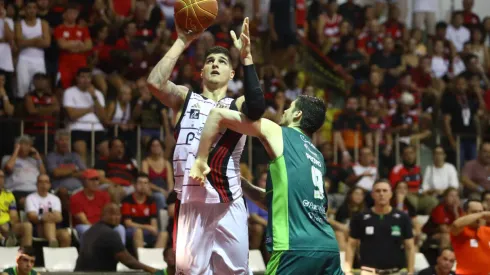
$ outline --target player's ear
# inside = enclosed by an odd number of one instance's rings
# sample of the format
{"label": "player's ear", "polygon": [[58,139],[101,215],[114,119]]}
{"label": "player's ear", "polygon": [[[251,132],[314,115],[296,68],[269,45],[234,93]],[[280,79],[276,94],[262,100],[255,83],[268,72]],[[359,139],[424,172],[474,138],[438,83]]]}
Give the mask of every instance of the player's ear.
{"label": "player's ear", "polygon": [[230,80],[234,78],[235,74],[235,70],[231,70],[230,75]]}
{"label": "player's ear", "polygon": [[302,111],[300,110],[298,110],[294,112],[293,115],[293,120],[299,120],[297,121],[301,120],[302,116]]}
{"label": "player's ear", "polygon": [[203,77],[203,69],[201,69],[201,71],[200,76],[202,80]]}

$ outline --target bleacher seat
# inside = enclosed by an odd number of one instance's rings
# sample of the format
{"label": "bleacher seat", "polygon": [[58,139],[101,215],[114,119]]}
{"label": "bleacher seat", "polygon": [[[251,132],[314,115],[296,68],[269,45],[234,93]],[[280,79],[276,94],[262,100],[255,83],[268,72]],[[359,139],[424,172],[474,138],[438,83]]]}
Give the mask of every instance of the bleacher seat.
{"label": "bleacher seat", "polygon": [[61,248],[57,248],[43,247],[43,249],[45,268],[50,272],[70,272],[74,271],[76,263],[78,256],[78,250],[74,247]]}
{"label": "bleacher seat", "polygon": [[162,248],[138,248],[137,253],[139,261],[144,264],[152,267],[159,270],[163,269],[167,267],[167,265],[163,259],[163,253],[164,249]]}
{"label": "bleacher seat", "polygon": [[427,260],[423,254],[421,253],[416,253],[415,258],[415,271],[416,273],[424,269],[429,267],[429,264]]}
{"label": "bleacher seat", "polygon": [[262,254],[260,250],[250,250],[249,253],[249,265],[251,269],[254,274],[264,274],[266,269],[265,264],[263,259]]}
{"label": "bleacher seat", "polygon": [[0,270],[4,270],[4,269],[12,267],[16,265],[16,259],[19,247],[0,247]]}

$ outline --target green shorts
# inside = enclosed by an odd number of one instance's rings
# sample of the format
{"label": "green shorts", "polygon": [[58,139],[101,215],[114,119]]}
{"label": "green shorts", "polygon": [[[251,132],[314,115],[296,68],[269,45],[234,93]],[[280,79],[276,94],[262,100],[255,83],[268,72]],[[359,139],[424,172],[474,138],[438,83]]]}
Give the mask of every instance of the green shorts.
{"label": "green shorts", "polygon": [[274,251],[272,254],[266,270],[266,275],[296,275],[300,274],[317,275],[342,275],[344,274],[341,268],[340,257],[339,252],[317,251]]}

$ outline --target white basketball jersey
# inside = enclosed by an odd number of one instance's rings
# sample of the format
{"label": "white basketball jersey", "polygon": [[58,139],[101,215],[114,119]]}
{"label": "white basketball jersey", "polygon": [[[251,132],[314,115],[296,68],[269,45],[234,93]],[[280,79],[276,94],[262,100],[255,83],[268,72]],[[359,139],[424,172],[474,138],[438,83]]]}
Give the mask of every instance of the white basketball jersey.
{"label": "white basketball jersey", "polygon": [[206,183],[203,187],[189,178],[189,173],[197,155],[201,134],[208,116],[212,108],[231,108],[234,98],[225,98],[217,102],[213,101],[193,92],[189,91],[185,101],[183,110],[179,121],[176,126],[176,145],[173,157],[173,162],[175,185],[175,189],[182,203],[193,201],[199,201],[207,203],[223,203],[232,201],[242,196],[240,173],[240,160],[246,140],[246,136],[227,129],[214,143],[208,159],[208,164],[211,170]]}

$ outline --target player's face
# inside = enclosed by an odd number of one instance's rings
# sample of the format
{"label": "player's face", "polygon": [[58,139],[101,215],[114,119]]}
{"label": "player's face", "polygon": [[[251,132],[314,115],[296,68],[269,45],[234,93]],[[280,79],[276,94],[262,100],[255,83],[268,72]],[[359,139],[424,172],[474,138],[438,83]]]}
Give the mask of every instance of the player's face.
{"label": "player's face", "polygon": [[24,254],[20,256],[17,262],[18,267],[19,271],[23,274],[29,274],[31,271],[35,263],[35,257],[32,257]]}
{"label": "player's face", "polygon": [[283,115],[279,124],[282,126],[287,126],[291,124],[298,115],[298,110],[295,110],[295,106],[296,100],[292,102],[289,108],[285,110]]}
{"label": "player's face", "polygon": [[235,73],[231,66],[231,62],[226,55],[219,53],[217,54],[211,54],[207,57],[203,68],[201,73],[201,77],[203,78],[204,85],[208,84],[222,86],[227,84],[229,80],[233,79]]}

